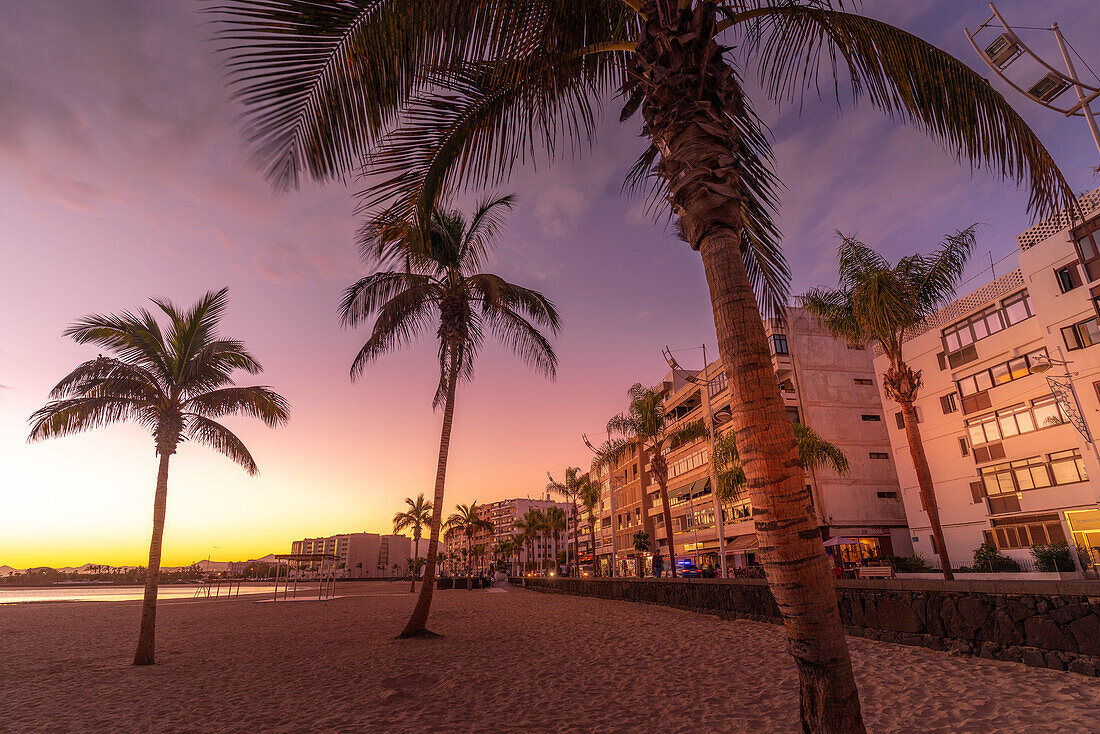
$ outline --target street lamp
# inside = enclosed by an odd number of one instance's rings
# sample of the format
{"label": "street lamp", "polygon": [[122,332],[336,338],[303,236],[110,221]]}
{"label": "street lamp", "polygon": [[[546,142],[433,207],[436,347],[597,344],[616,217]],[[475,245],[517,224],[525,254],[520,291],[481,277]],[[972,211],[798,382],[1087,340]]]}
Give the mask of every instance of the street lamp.
{"label": "street lamp", "polygon": [[[1007,84],[1036,103],[1067,116],[1083,117],[1100,152],[1100,130],[1089,104],[1100,96],[1100,88],[1083,82],[1077,75],[1064,38],[1057,23],[1052,23],[1051,28],[1068,73],[1060,71],[1033,52],[1019,37],[991,2],[992,15],[973,33],[964,28],[964,33],[983,62]],[[1009,78],[1004,72],[1013,63],[1025,54],[1046,70],[1045,75],[1026,89]],[[976,41],[976,37],[985,29],[993,26],[996,21],[1004,30],[992,42],[987,44],[983,50]],[[1055,100],[1072,87],[1076,93],[1077,104],[1070,106],[1057,104]]]}
{"label": "street lamp", "polygon": [[[687,373],[678,363],[666,345],[662,353],[671,369],[680,371],[688,382],[700,386],[706,415],[706,421],[708,429],[709,449],[708,463],[709,467],[720,563],[721,578],[727,578],[727,567],[724,528],[721,503],[719,496],[718,478],[715,460],[715,430],[716,420],[720,415],[724,418],[723,422],[732,418],[732,414],[726,409],[720,411],[717,416],[711,413],[710,387],[715,378],[709,378],[709,367],[705,343],[701,347],[704,361],[703,378]],[[670,546],[672,543],[672,529],[668,528],[667,533]],[[696,556],[698,559],[698,542],[696,542]],[[692,509],[694,522],[694,510]]]}
{"label": "street lamp", "polygon": [[[613,482],[613,476],[611,472],[610,462],[606,466],[608,481],[608,490],[611,520],[611,561],[609,565],[611,578],[615,577],[615,569],[617,562],[615,535],[615,502]],[[586,434],[582,434],[582,439],[585,444],[595,455],[599,456],[600,452],[598,448],[591,443]],[[597,551],[593,547],[593,567],[596,568],[597,564]],[[610,443],[610,435],[608,435],[608,443]]]}
{"label": "street lamp", "polygon": [[[1093,446],[1095,453],[1096,447],[1091,437],[1088,426],[1084,419],[1073,383],[1072,376],[1077,373],[1071,373],[1069,369],[1071,362],[1051,359],[1048,355],[1038,355],[1030,367],[1031,372],[1040,374],[1048,372],[1055,364],[1064,367],[1065,371],[1063,376],[1059,377],[1046,376],[1046,380],[1058,402],[1069,417],[1070,421],[1088,443]],[[1096,454],[1099,463],[1100,454]]]}

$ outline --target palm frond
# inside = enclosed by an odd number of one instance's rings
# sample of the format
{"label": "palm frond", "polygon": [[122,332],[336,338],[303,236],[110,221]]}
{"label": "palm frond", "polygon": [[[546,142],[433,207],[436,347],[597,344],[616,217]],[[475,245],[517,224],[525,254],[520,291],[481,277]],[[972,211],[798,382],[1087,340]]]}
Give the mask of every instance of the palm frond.
{"label": "palm frond", "polygon": [[79,396],[100,396],[113,395],[141,400],[153,404],[164,402],[166,398],[156,375],[139,365],[126,363],[118,359],[100,355],[96,359],[87,361],[79,365],[56,385],[50,392],[50,399],[60,399]]}
{"label": "palm frond", "polygon": [[504,227],[506,212],[513,210],[517,198],[513,193],[499,196],[487,196],[479,201],[470,220],[463,233],[463,259],[469,269],[481,268],[494,242],[500,235]]}
{"label": "palm frond", "polygon": [[704,420],[700,419],[691,421],[672,430],[666,434],[666,438],[669,450],[673,450],[704,437],[709,436],[709,431]]}
{"label": "palm frond", "polygon": [[386,302],[379,310],[378,316],[373,326],[371,335],[355,357],[351,369],[351,378],[356,381],[368,364],[387,352],[410,343],[421,333],[430,326],[430,318],[437,308],[433,290],[429,286],[420,285],[403,291]]}
{"label": "palm frond", "polygon": [[1020,184],[1026,182],[1030,190],[1029,211],[1036,219],[1076,205],[1073,194],[1050,154],[1014,108],[983,78],[950,54],[903,30],[865,16],[821,8],[786,3],[762,12],[746,13],[746,21],[735,26],[747,35],[746,53],[757,55],[762,85],[773,99],[795,99],[814,87],[822,67],[830,68],[838,85],[842,65],[854,96],[863,96],[887,114],[913,124],[944,145],[947,151],[976,168],[986,164]]}
{"label": "palm frond", "polygon": [[156,421],[153,411],[144,401],[128,397],[114,396],[96,396],[52,400],[30,416],[31,428],[28,441],[35,442],[51,438],[61,437],[129,420],[135,420],[147,427],[152,427]]}
{"label": "palm frond", "polygon": [[277,427],[289,420],[289,405],[283,397],[267,386],[251,386],[239,387],[235,386],[210,391],[189,397],[183,404],[184,410],[209,418],[214,418],[227,415],[244,415],[259,419],[270,427]]}
{"label": "palm frond", "polygon": [[422,274],[407,272],[378,272],[362,278],[345,290],[339,308],[340,323],[346,327],[354,327],[365,321],[388,302],[410,288],[425,291],[431,288],[430,277]]}
{"label": "palm frond", "polygon": [[825,439],[808,426],[802,423],[794,423],[793,428],[801,462],[806,469],[813,469],[828,466],[839,475],[847,475],[850,469],[850,462],[846,454],[838,447]]}
{"label": "palm frond", "polygon": [[917,256],[920,270],[917,291],[918,302],[927,317],[954,298],[957,286],[970,256],[975,246],[976,231],[979,225],[973,224],[968,227],[946,236],[938,250],[929,256]]}
{"label": "palm frond", "polygon": [[251,476],[258,474],[258,468],[252,456],[242,441],[226,427],[217,422],[203,416],[189,413],[186,417],[185,435],[187,439],[204,445],[217,451],[242,467]]}

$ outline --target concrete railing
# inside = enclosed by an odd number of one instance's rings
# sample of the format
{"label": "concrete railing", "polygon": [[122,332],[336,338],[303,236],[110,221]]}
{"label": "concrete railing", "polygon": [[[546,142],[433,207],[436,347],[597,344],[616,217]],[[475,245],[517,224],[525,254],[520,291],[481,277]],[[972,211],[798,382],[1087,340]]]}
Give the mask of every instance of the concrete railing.
{"label": "concrete railing", "polygon": [[[836,581],[841,620],[848,634],[879,640],[1075,672],[1092,676],[1100,676],[1100,583],[1084,581],[1027,582],[899,580]],[[779,623],[782,618],[764,579],[724,579],[528,578],[525,587],[535,591],[586,596],[663,605],[723,617]]]}

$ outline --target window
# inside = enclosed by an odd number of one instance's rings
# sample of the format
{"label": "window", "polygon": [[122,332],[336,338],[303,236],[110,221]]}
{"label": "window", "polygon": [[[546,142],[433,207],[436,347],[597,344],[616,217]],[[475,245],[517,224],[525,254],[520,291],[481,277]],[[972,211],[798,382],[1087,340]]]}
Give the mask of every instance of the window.
{"label": "window", "polygon": [[940,371],[943,371],[947,369],[947,361],[945,352],[941,352],[937,354],[937,359]]}
{"label": "window", "polygon": [[879,499],[897,499],[897,491],[880,491],[876,493]]}
{"label": "window", "polygon": [[776,334],[772,336],[774,354],[781,355],[789,354],[788,347],[787,338],[785,334]]}
{"label": "window", "polygon": [[957,394],[953,392],[940,397],[940,402],[942,411],[944,415],[959,411],[958,410]]}
{"label": "window", "polygon": [[1075,264],[1070,264],[1054,270],[1055,277],[1059,288],[1062,293],[1066,293],[1081,284],[1078,281]]}
{"label": "window", "polygon": [[986,495],[991,498],[1028,490],[1086,481],[1087,477],[1081,455],[1076,448],[1049,454],[1046,460],[1039,456],[983,467],[979,471]]}
{"label": "window", "polygon": [[869,458],[874,459],[888,459],[888,453],[882,452],[869,452]]}
{"label": "window", "polygon": [[1093,345],[1100,341],[1100,327],[1095,317],[1061,329],[1064,341],[1068,350],[1072,351],[1082,349]]}
{"label": "window", "polygon": [[1050,468],[1054,479],[1054,483],[1058,485],[1086,481],[1087,475],[1082,458],[1078,450],[1071,449],[1050,454]]}
{"label": "window", "polygon": [[1082,225],[1074,230],[1072,236],[1086,276],[1089,281],[1096,280],[1097,272],[1096,261],[1100,256],[1100,218],[1094,218],[1093,220]]}
{"label": "window", "polygon": [[866,422],[876,422],[881,421],[881,416],[873,414],[862,414],[861,419]]}
{"label": "window", "polygon": [[988,531],[999,549],[1026,548],[1036,545],[1058,542],[1065,542],[1065,536],[1057,514],[1041,514],[992,519],[993,531]]}
{"label": "window", "polygon": [[868,378],[854,378],[854,384],[859,385],[873,385],[873,380]]}
{"label": "window", "polygon": [[[1025,290],[1003,301],[1000,306],[990,306],[944,329],[941,333],[946,353],[955,352],[1022,320],[1032,316],[1027,291]],[[944,369],[943,360],[940,360],[941,370]]]}
{"label": "window", "polygon": [[1000,410],[995,413],[967,420],[966,423],[970,446],[977,446],[1068,422],[1068,416],[1052,394],[1032,401],[1030,407],[1024,403]]}
{"label": "window", "polygon": [[800,420],[800,416],[798,408],[795,406],[786,406],[785,410],[788,418],[792,423],[798,423]]}
{"label": "window", "polygon": [[969,448],[966,437],[959,437],[958,439],[962,456],[968,456],[970,453]]}
{"label": "window", "polygon": [[1029,295],[1025,290],[1003,301],[1002,304],[1005,317],[1008,325],[1014,325],[1032,316],[1033,313],[1030,307]]}
{"label": "window", "polygon": [[[1041,348],[1020,356],[1006,362],[998,364],[975,374],[959,379],[957,383],[958,392],[963,398],[988,390],[992,387],[1016,380],[1031,374],[1031,366],[1037,362],[1047,360],[1047,352],[1045,348]],[[1100,342],[1100,332],[1097,337]]]}
{"label": "window", "polygon": [[898,411],[895,415],[896,424],[899,429],[904,429],[905,425],[904,420],[904,415],[902,411]]}

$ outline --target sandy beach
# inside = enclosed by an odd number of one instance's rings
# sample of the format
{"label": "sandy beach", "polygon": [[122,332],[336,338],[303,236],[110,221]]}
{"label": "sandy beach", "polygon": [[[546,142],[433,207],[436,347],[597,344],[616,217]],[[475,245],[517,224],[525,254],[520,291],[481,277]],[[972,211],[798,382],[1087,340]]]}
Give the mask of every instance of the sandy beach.
{"label": "sandy beach", "polygon": [[[66,732],[271,732],[538,731],[797,732],[797,679],[779,627],[761,623],[732,621],[660,607],[535,593],[507,586],[487,591],[436,591],[431,627],[446,638],[428,641],[393,640],[415,599],[403,583],[341,584],[342,597],[328,602],[256,603],[255,599],[162,602],[158,622],[158,666],[138,668],[129,665],[140,606],[136,601],[0,605],[0,730]],[[852,638],[851,644],[868,730],[875,732],[1047,732],[1100,730],[1100,681],[1076,675]]]}

